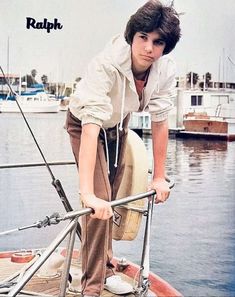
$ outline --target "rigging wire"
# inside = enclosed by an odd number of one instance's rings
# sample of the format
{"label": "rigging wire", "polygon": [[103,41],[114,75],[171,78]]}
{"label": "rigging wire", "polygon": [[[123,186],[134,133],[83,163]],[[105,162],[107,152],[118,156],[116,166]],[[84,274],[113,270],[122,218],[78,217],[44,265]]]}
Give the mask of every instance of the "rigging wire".
{"label": "rigging wire", "polygon": [[228,57],[227,57],[230,62],[234,67],[235,65],[235,64],[229,55]]}
{"label": "rigging wire", "polygon": [[55,180],[55,176],[54,176],[52,171],[49,165],[48,164],[46,159],[40,147],[32,130],[29,124],[21,107],[17,99],[18,95],[12,88],[7,78],[6,77],[4,72],[0,64],[0,69],[3,75],[3,77],[11,93],[15,95],[15,100],[22,116],[25,122],[36,145],[45,164],[51,176],[52,180]]}
{"label": "rigging wire", "polygon": [[[71,206],[62,186],[62,185],[59,179],[56,179],[44,155],[33,132],[18,101],[17,98],[19,96],[12,88],[0,64],[0,69],[2,73],[4,79],[11,93],[15,95],[15,100],[22,116],[32,137],[41,156],[50,175],[52,179],[52,184],[55,188],[63,204],[66,211],[68,212],[73,210],[72,206]],[[76,233],[81,241],[81,227],[78,221]]]}

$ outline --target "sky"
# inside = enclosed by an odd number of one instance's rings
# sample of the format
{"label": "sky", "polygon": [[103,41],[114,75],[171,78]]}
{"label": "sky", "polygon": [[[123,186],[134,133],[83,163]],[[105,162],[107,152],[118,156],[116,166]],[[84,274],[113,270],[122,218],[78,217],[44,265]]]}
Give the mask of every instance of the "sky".
{"label": "sky", "polygon": [[[112,36],[123,32],[130,16],[147,1],[141,0],[23,0],[0,0],[0,64],[7,73],[8,67],[10,73],[25,75],[35,68],[38,72],[37,78],[38,82],[43,74],[47,75],[50,81],[73,82],[78,76],[82,77],[90,59],[103,49]],[[198,73],[200,77],[207,72],[212,73],[212,79],[235,82],[235,38],[233,33],[235,26],[235,0],[174,0],[176,11],[184,13],[180,18],[182,31],[182,37],[175,49],[171,54],[177,62],[177,75],[182,76],[191,71]],[[48,34],[46,29],[26,29],[26,17],[34,18],[38,22],[42,22],[45,17],[51,23],[57,18],[63,29],[51,30]],[[163,0],[162,3],[170,3],[166,0]]]}

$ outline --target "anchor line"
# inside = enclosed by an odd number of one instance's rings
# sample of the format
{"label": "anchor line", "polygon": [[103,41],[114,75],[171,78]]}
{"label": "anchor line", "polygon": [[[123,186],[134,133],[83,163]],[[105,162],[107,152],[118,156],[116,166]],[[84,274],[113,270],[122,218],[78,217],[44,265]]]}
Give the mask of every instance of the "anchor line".
{"label": "anchor line", "polygon": [[[59,196],[64,207],[67,212],[72,211],[73,211],[73,209],[66,195],[62,185],[59,179],[56,179],[47,161],[39,144],[33,132],[25,115],[17,99],[18,95],[12,88],[0,64],[0,69],[2,73],[4,79],[11,93],[15,95],[15,100],[22,116],[25,123],[30,133],[39,152],[51,177],[52,180],[52,184],[56,190]],[[78,221],[76,232],[80,240],[81,240],[81,226]]]}

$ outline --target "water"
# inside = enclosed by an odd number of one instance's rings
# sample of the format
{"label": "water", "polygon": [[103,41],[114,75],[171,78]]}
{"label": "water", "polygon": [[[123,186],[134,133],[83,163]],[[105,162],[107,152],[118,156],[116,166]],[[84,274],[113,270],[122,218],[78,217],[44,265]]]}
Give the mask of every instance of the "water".
{"label": "water", "polygon": [[[235,296],[235,158],[235,142],[229,143],[218,141],[170,139],[169,144],[167,164],[168,174],[174,177],[175,186],[167,203],[155,207],[154,211],[151,244],[151,270],[166,280],[186,296]],[[0,170],[0,231],[30,224],[56,211],[64,213],[62,205],[51,183],[50,176],[44,166],[39,168],[9,169]],[[20,114],[0,114],[0,164],[10,163],[41,162],[42,160],[22,119]],[[72,154],[67,133],[63,128],[65,113],[55,114],[27,115],[29,122],[42,149],[48,161],[63,160],[72,160]],[[0,238],[0,250],[46,246],[62,227],[61,223],[59,226],[23,231]],[[60,179],[74,209],[79,207],[77,191],[78,183],[76,168],[71,166],[56,166],[52,167],[55,176]],[[129,259],[138,263],[140,259],[142,232],[140,232],[137,239],[133,242],[114,242],[115,254],[125,256]],[[151,143],[149,138],[144,139],[149,151],[151,149]],[[149,161],[151,166],[151,153],[149,153]]]}

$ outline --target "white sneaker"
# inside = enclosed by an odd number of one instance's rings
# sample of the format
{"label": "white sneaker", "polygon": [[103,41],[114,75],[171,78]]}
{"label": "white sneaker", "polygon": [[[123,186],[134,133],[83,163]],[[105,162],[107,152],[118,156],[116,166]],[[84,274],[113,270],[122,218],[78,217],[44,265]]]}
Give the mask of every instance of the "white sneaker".
{"label": "white sneaker", "polygon": [[128,283],[125,281],[123,281],[119,275],[114,275],[107,278],[104,285],[104,289],[108,290],[109,291],[114,294],[119,295],[131,293],[133,291],[133,287]]}

